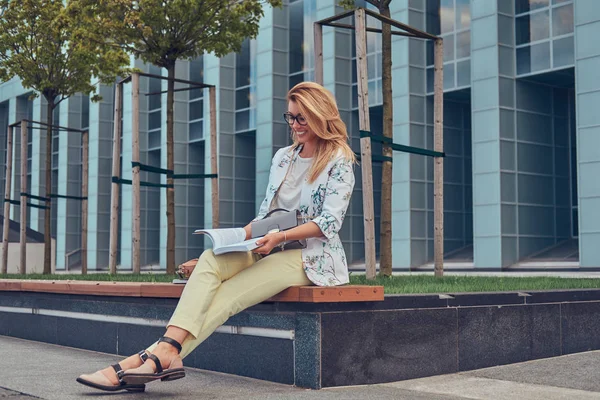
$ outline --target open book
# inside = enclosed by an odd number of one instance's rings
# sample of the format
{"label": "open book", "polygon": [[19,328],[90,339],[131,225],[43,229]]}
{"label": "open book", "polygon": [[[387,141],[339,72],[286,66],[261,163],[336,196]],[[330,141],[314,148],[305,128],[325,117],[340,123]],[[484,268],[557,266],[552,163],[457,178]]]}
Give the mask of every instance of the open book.
{"label": "open book", "polygon": [[247,252],[259,247],[255,242],[262,237],[253,238],[245,241],[246,233],[243,228],[223,228],[221,229],[201,229],[194,231],[194,234],[205,234],[213,241],[213,254],[218,255],[233,252]]}

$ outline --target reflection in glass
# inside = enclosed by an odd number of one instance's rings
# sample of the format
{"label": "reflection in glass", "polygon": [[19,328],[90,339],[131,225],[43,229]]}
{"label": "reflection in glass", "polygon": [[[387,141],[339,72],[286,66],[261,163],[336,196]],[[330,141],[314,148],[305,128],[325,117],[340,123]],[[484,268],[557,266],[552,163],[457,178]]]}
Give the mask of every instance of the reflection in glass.
{"label": "reflection in glass", "polygon": [[462,29],[470,27],[471,18],[470,11],[470,0],[456,0],[456,30]]}
{"label": "reflection in glass", "polygon": [[160,148],[161,146],[161,142],[160,144],[161,138],[161,131],[156,131],[152,132],[148,132],[148,148],[151,149],[156,148]]}
{"label": "reflection in glass", "polygon": [[426,31],[434,35],[440,35],[440,0],[426,0]]}
{"label": "reflection in glass", "polygon": [[159,109],[158,111],[152,112],[148,114],[149,119],[148,120],[148,128],[149,130],[162,128],[161,127],[161,112]]}
{"label": "reflection in glass", "polygon": [[303,1],[298,1],[289,5],[289,38],[290,42],[289,53],[289,72],[292,73],[302,70],[304,61],[303,59],[304,55],[302,46],[304,33],[303,30]]}
{"label": "reflection in glass", "polygon": [[426,64],[429,65],[433,65],[434,63],[434,43],[432,40],[428,40],[427,42],[426,40]]}
{"label": "reflection in glass", "polygon": [[451,35],[445,36],[443,39],[443,46],[444,58],[443,56],[444,61],[449,61],[454,60],[454,36],[452,33]]}
{"label": "reflection in glass", "polygon": [[199,101],[189,103],[189,120],[194,120],[201,119],[203,116],[203,101],[201,100]]}
{"label": "reflection in glass", "polygon": [[314,68],[314,55],[313,44],[314,40],[313,33],[313,25],[316,20],[316,0],[304,0],[303,3],[304,7],[303,11],[304,17],[303,40],[302,47],[304,54],[303,68],[305,71]]}
{"label": "reflection in glass", "polygon": [[441,34],[453,31],[454,29],[455,10],[454,9],[453,0],[440,0],[440,16]]}
{"label": "reflection in glass", "polygon": [[236,110],[244,109],[250,107],[250,89],[248,88],[244,88],[246,89],[241,89],[236,91],[236,102],[235,106]]}
{"label": "reflection in glass", "polygon": [[250,84],[250,40],[246,39],[242,44],[240,52],[236,54],[236,87],[246,86]]}
{"label": "reflection in glass", "polygon": [[444,64],[443,69],[443,73],[444,89],[453,89],[455,86],[454,80],[455,70],[455,64],[453,63],[447,63],[449,64]]}
{"label": "reflection in glass", "polygon": [[566,66],[574,64],[574,40],[573,36],[568,37],[556,40],[553,41],[553,67],[559,67]]}
{"label": "reflection in glass", "polygon": [[203,139],[203,124],[202,120],[197,122],[191,123],[189,125],[189,137],[190,141],[195,140]]}
{"label": "reflection in glass", "polygon": [[426,72],[427,88],[426,87],[427,93],[430,93],[434,91],[434,69],[432,68],[428,68]]}
{"label": "reflection in glass", "polygon": [[518,75],[550,68],[550,53],[549,42],[548,42],[538,44],[517,49],[517,73]]}
{"label": "reflection in glass", "polygon": [[544,39],[549,37],[549,12],[547,11],[537,13],[523,16],[516,18],[516,35],[515,40],[517,45],[528,43]]}
{"label": "reflection in glass", "polygon": [[545,7],[549,6],[549,0],[515,0],[515,14],[525,13],[526,12],[531,11]]}
{"label": "reflection in glass", "polygon": [[376,72],[377,74],[376,67],[377,62],[376,59],[381,55],[377,54],[371,54],[367,56],[367,70],[368,78],[369,80],[374,79],[377,77]]}
{"label": "reflection in glass", "polygon": [[456,58],[458,59],[468,57],[470,56],[471,34],[470,30],[469,30],[458,33],[456,39],[457,40],[456,47]]}
{"label": "reflection in glass", "polygon": [[471,82],[471,67],[470,60],[465,60],[467,61],[462,61],[457,63],[457,87],[470,86]]}
{"label": "reflection in glass", "polygon": [[246,111],[240,111],[236,112],[235,122],[235,126],[236,132],[240,132],[248,130],[250,126],[250,114],[249,110],[244,110]]}
{"label": "reflection in glass", "polygon": [[552,26],[553,36],[557,36],[567,34],[573,32],[574,17],[573,16],[573,4],[568,5],[559,7],[552,9]]}

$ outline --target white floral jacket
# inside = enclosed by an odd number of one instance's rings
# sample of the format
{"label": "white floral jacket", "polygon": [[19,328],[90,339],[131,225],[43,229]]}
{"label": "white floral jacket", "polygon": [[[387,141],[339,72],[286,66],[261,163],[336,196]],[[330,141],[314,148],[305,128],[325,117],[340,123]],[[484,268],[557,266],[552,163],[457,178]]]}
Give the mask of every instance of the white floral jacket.
{"label": "white floral jacket", "polygon": [[[307,239],[307,246],[302,251],[304,269],[309,279],[318,286],[332,286],[348,283],[349,279],[346,255],[338,233],[343,222],[355,182],[352,161],[345,159],[340,152],[337,156],[332,158],[323,171],[312,184],[305,181],[301,194],[299,210],[305,222],[312,221],[317,224],[323,233],[321,237]],[[277,151],[273,158],[265,199],[262,203],[256,220],[263,218],[271,208],[274,197],[283,181],[290,165],[295,162],[301,147],[293,150],[291,145]]]}

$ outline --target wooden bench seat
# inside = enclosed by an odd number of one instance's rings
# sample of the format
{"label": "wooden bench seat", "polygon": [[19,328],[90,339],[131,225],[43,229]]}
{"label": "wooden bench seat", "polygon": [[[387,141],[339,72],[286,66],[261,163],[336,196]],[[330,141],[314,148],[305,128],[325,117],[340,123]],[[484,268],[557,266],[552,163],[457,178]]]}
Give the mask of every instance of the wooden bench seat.
{"label": "wooden bench seat", "polygon": [[[76,281],[72,280],[22,280],[0,279],[0,291],[48,292],[52,293],[112,296],[170,298],[179,298],[184,288],[184,284],[137,282]],[[310,303],[339,302],[384,301],[384,286],[350,285],[333,287],[304,286],[289,288],[266,301],[273,302],[306,302]]]}

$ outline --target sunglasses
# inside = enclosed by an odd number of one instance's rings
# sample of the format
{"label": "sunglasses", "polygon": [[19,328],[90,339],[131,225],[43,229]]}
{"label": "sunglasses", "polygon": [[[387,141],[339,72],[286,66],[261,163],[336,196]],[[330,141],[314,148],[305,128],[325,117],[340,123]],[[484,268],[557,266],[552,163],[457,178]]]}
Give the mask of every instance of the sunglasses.
{"label": "sunglasses", "polygon": [[291,127],[293,124],[295,120],[300,126],[306,126],[308,122],[307,121],[304,117],[299,114],[295,116],[288,112],[283,114],[284,119]]}

